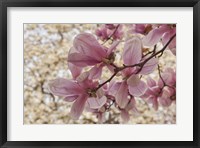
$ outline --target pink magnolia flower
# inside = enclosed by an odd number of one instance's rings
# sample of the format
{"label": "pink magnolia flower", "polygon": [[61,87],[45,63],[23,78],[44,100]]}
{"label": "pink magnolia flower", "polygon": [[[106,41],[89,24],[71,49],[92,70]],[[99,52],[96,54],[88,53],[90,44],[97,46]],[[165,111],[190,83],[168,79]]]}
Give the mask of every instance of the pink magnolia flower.
{"label": "pink magnolia flower", "polygon": [[149,33],[153,28],[152,29],[152,24],[134,24],[130,26],[131,28],[130,32],[132,33],[136,33],[137,35],[137,33],[145,35]]}
{"label": "pink magnolia flower", "polygon": [[98,82],[97,81],[93,81],[88,79],[89,74],[88,72],[84,72],[86,73],[82,73],[76,80],[69,80],[61,78],[56,79],[50,82],[49,83],[49,89],[51,93],[57,96],[65,97],[64,98],[64,100],[70,102],[74,102],[72,106],[71,111],[70,113],[73,119],[78,119],[83,111],[86,103],[87,101],[91,109],[96,109],[100,108],[106,103],[107,99],[104,95],[101,89],[100,89],[96,92],[95,92],[92,90],[98,86]]}
{"label": "pink magnolia flower", "polygon": [[74,40],[72,49],[68,56],[68,62],[73,65],[69,65],[69,67],[72,72],[78,74],[76,75],[77,77],[83,67],[90,66],[95,66],[90,70],[90,74],[89,78],[98,78],[101,76],[102,70],[103,67],[106,66],[111,70],[113,70],[113,68],[110,64],[114,62],[114,56],[113,49],[114,51],[119,43],[120,42],[114,42],[109,49],[99,44],[95,37],[91,34],[87,33],[83,33],[76,36],[76,37]]}
{"label": "pink magnolia flower", "polygon": [[[176,72],[171,68],[166,68],[164,72],[162,73],[164,74],[161,74],[163,80],[159,79],[158,84],[159,87],[164,87],[164,89],[160,97],[161,98],[158,98],[161,105],[164,106],[170,106],[172,102],[176,100]],[[163,86],[166,85],[165,87]],[[164,80],[164,84],[163,82]]]}
{"label": "pink magnolia flower", "polygon": [[[138,74],[138,68],[135,67],[131,68],[127,68],[121,72],[124,78],[124,81],[120,82],[115,86],[117,87],[116,89],[118,90],[116,94],[116,101],[120,108],[125,108],[128,102],[129,101],[128,96],[132,95],[137,97],[143,95],[145,92],[147,88],[145,82],[140,79],[140,75],[143,74],[148,74],[152,72],[155,68],[157,64],[157,59],[155,58],[153,58],[147,62],[143,67],[141,71]],[[134,65],[142,61],[142,44],[141,39],[137,37],[133,37],[133,38],[127,41],[126,42],[124,47],[123,56],[123,60],[125,65]]]}
{"label": "pink magnolia flower", "polygon": [[147,83],[148,87],[144,95],[140,97],[146,99],[147,102],[153,105],[153,107],[156,111],[158,108],[158,95],[159,97],[162,90],[157,84],[155,80],[154,80],[150,77],[147,78]]}
{"label": "pink magnolia flower", "polygon": [[114,101],[115,97],[111,95],[112,93],[110,92],[115,90],[111,87],[109,87],[113,85],[112,84],[115,84],[111,82],[111,84],[112,85],[108,85],[106,84],[103,86],[102,87],[101,91],[104,96],[106,96],[107,100],[106,103],[102,104],[103,106],[96,108],[91,108],[90,103],[89,105],[89,101],[86,105],[86,110],[93,113],[93,114],[97,115],[98,121],[100,123],[106,122],[105,121],[105,115],[106,111],[110,109],[110,108],[114,103],[115,99]]}
{"label": "pink magnolia flower", "polygon": [[106,107],[104,106],[100,107],[102,108],[96,109],[91,109],[87,103],[86,105],[86,109],[87,111],[92,113],[96,115],[98,119],[98,123],[102,123],[105,122],[106,119],[105,118]]}
{"label": "pink magnolia flower", "polygon": [[[143,44],[146,46],[152,46],[156,45],[162,38],[162,42],[164,46],[176,32],[176,28],[175,25],[158,25],[160,26],[156,27],[152,30],[145,36],[144,36],[143,40]],[[176,54],[176,37],[175,37],[168,46],[168,47],[175,56]]]}
{"label": "pink magnolia flower", "polygon": [[137,112],[138,112],[136,106],[135,108],[136,103],[134,98],[131,98],[124,109],[121,109],[121,117],[125,123],[129,121],[130,119],[130,111],[134,113]]}
{"label": "pink magnolia flower", "polygon": [[[172,68],[167,68],[163,74],[160,76],[162,76],[162,80],[160,77],[157,84],[156,81],[149,77],[148,76],[147,82],[148,88],[143,96],[140,96],[143,98],[148,100],[146,101],[152,104],[153,104],[154,109],[157,110],[158,108],[159,103],[163,106],[165,106],[166,107],[171,105],[172,101],[174,101],[176,97],[176,92],[175,88],[176,82],[176,75]],[[164,80],[164,84],[163,82]]]}
{"label": "pink magnolia flower", "polygon": [[104,40],[102,41],[109,39],[112,35],[112,37],[114,40],[119,39],[121,39],[123,36],[123,32],[122,30],[123,26],[121,25],[117,26],[119,25],[109,24],[104,24],[106,25],[102,25],[99,29],[96,30],[96,35],[102,40]]}

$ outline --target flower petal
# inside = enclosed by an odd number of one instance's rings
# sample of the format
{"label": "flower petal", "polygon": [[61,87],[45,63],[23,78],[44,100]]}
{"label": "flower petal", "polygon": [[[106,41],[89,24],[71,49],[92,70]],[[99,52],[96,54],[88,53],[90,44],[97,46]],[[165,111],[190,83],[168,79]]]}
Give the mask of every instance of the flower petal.
{"label": "flower petal", "polygon": [[90,73],[86,71],[86,72],[81,73],[77,78],[76,80],[80,83],[81,82],[85,82],[83,81],[88,80],[89,74]]}
{"label": "flower petal", "polygon": [[128,87],[126,81],[125,81],[123,82],[122,82],[117,92],[116,97],[116,101],[120,108],[125,108],[129,100],[128,99]]}
{"label": "flower petal", "polygon": [[90,107],[90,108],[95,109],[99,109],[100,108],[106,103],[107,99],[104,95],[103,97],[99,98],[98,97],[94,98],[90,97],[92,98],[88,98],[88,100],[87,100]]}
{"label": "flower petal", "polygon": [[144,94],[147,88],[147,87],[146,83],[141,80],[140,79],[135,77],[135,80],[129,80],[129,83],[127,80],[128,86],[128,88],[131,95],[136,96],[140,96]]}
{"label": "flower petal", "polygon": [[151,96],[153,97],[150,97],[153,107],[155,110],[158,110],[158,100],[155,96]]}
{"label": "flower petal", "polygon": [[99,61],[104,57],[106,57],[106,51],[103,47],[103,46],[99,44],[95,37],[91,34],[87,33],[82,33],[84,34],[80,34],[75,37],[74,42],[73,44],[77,51],[79,51],[81,53],[94,58],[95,59]]}
{"label": "flower petal", "polygon": [[121,110],[121,117],[126,124],[128,122],[130,118],[129,113],[125,110]]}
{"label": "flower petal", "polygon": [[123,58],[124,64],[129,65],[131,65],[139,63],[141,59],[142,55],[142,43],[139,37],[133,37],[133,38],[125,42],[125,44],[123,54]]}
{"label": "flower petal", "polygon": [[102,64],[98,65],[100,66],[96,65],[89,71],[89,77],[87,78],[92,79],[96,79],[100,78],[102,73],[102,69],[104,65]]}
{"label": "flower petal", "polygon": [[110,55],[113,51],[114,50],[115,50],[118,45],[119,45],[120,41],[114,41],[112,45],[110,47],[107,52],[107,55]]}
{"label": "flower petal", "polygon": [[[172,85],[173,80],[172,79],[172,75],[169,73],[163,73],[161,74],[162,80],[160,77],[158,81],[158,85],[161,89],[162,88],[165,82],[167,85]],[[163,80],[164,82],[163,84]]]}
{"label": "flower petal", "polygon": [[119,89],[121,85],[121,82],[117,82],[111,81],[109,85],[108,92],[109,95],[111,95],[115,96]]}
{"label": "flower petal", "polygon": [[130,27],[132,27],[131,30],[132,33],[137,33],[144,34],[145,32],[145,28],[146,24],[134,24]]}
{"label": "flower petal", "polygon": [[[165,45],[176,32],[176,28],[174,28],[164,34],[162,40],[163,45]],[[175,37],[168,46],[169,50],[170,49],[176,48],[176,37]]]}
{"label": "flower petal", "polygon": [[75,64],[69,63],[68,62],[68,67],[73,77],[73,79],[75,79],[81,74],[82,68],[74,65]]}
{"label": "flower petal", "polygon": [[71,94],[77,95],[83,93],[83,89],[75,82],[74,81],[61,78],[59,78],[54,80],[53,80],[49,82],[48,87],[51,93],[58,96],[64,96],[64,97],[68,95],[73,95]]}
{"label": "flower petal", "polygon": [[158,98],[161,105],[165,107],[167,107],[171,105],[172,101],[170,98],[171,96],[170,97],[170,92],[168,90],[164,89],[163,90],[162,95]]}
{"label": "flower petal", "polygon": [[140,76],[136,74],[132,74],[127,80],[127,84],[134,87],[138,85],[139,85],[140,81],[141,81],[139,77]]}
{"label": "flower petal", "polygon": [[150,87],[156,86],[156,81],[150,77],[148,77],[147,80],[147,85]]}
{"label": "flower petal", "polygon": [[65,95],[64,101],[71,102],[72,102],[77,99],[79,95],[67,95],[66,97]]}
{"label": "flower petal", "polygon": [[158,59],[157,58],[153,58],[151,59],[146,63],[145,64],[142,69],[139,73],[142,74],[146,75],[152,73],[156,67],[158,63]]}
{"label": "flower petal", "polygon": [[100,62],[95,59],[89,56],[85,55],[81,53],[72,53],[70,54],[69,54],[68,58],[68,62],[69,62],[75,65],[80,67],[91,66],[99,63]]}
{"label": "flower petal", "polygon": [[150,31],[143,39],[143,45],[147,46],[151,46],[149,47],[153,46],[159,42],[164,33],[168,31],[170,29],[165,25],[162,26],[158,28],[156,28]]}
{"label": "flower petal", "polygon": [[85,104],[87,100],[87,96],[85,95],[80,95],[73,104],[70,112],[70,116],[75,120],[79,119],[79,118],[83,111],[84,110]]}
{"label": "flower petal", "polygon": [[131,109],[135,108],[136,102],[135,103],[135,98],[134,97],[132,98],[131,99],[127,105],[125,109],[127,111],[131,110]]}
{"label": "flower petal", "polygon": [[105,122],[105,113],[103,112],[99,112],[97,115],[98,120],[98,124],[99,122],[100,124],[104,122]]}

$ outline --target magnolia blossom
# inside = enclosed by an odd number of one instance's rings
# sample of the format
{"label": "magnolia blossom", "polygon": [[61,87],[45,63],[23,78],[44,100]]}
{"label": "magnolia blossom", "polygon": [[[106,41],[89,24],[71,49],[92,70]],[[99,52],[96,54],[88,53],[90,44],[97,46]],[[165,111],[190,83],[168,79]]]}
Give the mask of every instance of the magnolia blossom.
{"label": "magnolia blossom", "polygon": [[[151,46],[149,47],[156,45],[162,38],[162,42],[164,46],[176,32],[176,25],[159,25],[153,29],[145,36],[144,36],[143,40],[143,44],[146,46]],[[172,52],[175,56],[176,54],[176,36],[172,41],[168,46],[168,47]]]}
{"label": "magnolia blossom", "polygon": [[68,62],[73,65],[70,65],[69,67],[72,72],[77,73],[76,77],[83,67],[90,66],[94,66],[90,71],[89,79],[90,78],[99,78],[101,75],[103,66],[107,66],[112,72],[113,68],[110,64],[114,62],[114,56],[115,56],[113,52],[116,48],[119,43],[117,41],[113,43],[110,47],[111,48],[107,48],[99,44],[95,37],[91,34],[87,33],[83,33],[76,36],[76,37],[74,40],[72,49],[68,56]]}
{"label": "magnolia blossom", "polygon": [[159,99],[161,105],[163,106],[167,106],[171,105],[172,101],[176,100],[176,72],[171,68],[166,68],[164,72],[162,73],[164,74],[161,74],[163,80],[159,79],[158,84],[159,87],[164,87],[163,93],[162,93],[160,98]]}
{"label": "magnolia blossom", "polygon": [[123,27],[122,25],[106,24],[104,25],[103,25],[98,29],[96,30],[96,34],[100,39],[104,41],[105,40],[109,39],[111,36],[113,40],[120,39],[123,37],[123,33],[122,29]]}
{"label": "magnolia blossom", "polygon": [[[76,36],[73,42],[73,46],[68,53],[67,64],[73,78],[71,80],[62,78],[58,78],[49,82],[48,88],[52,94],[63,98],[65,101],[73,103],[71,109],[70,114],[73,119],[78,119],[84,110],[92,113],[97,116],[99,123],[104,123],[106,115],[113,107],[117,108],[124,122],[128,122],[132,112],[137,112],[136,104],[136,100],[141,98],[150,103],[153,104],[154,109],[157,110],[159,105],[166,107],[176,100],[176,72],[171,68],[166,68],[162,73],[159,69],[159,79],[156,81],[150,77],[144,76],[153,72],[157,66],[158,62],[158,56],[163,56],[159,52],[164,52],[165,48],[160,51],[155,50],[155,52],[150,52],[143,56],[145,47],[145,46],[149,46],[150,48],[160,42],[164,45],[175,35],[176,29],[175,25],[138,24],[132,25],[132,33],[134,33],[133,37],[125,41],[124,46],[119,52],[122,52],[121,66],[119,66],[115,60],[115,50],[120,42],[118,39],[124,39],[123,36],[122,25],[110,24],[105,24],[96,30],[96,35],[102,40],[110,40],[108,39],[116,40],[109,46],[99,43],[95,36],[89,33],[82,33]],[[174,38],[167,47],[175,54],[176,43],[176,39]],[[107,67],[111,75],[104,79],[101,78],[103,67]]]}
{"label": "magnolia blossom", "polygon": [[121,109],[121,117],[125,123],[129,121],[130,117],[130,112],[134,112],[132,113],[138,112],[136,106],[135,108],[136,103],[134,98],[131,98],[124,109]]}
{"label": "magnolia blossom", "polygon": [[[116,93],[116,101],[120,108],[124,108],[126,107],[128,102],[129,102],[128,96],[133,95],[131,96],[136,96],[138,97],[144,94],[147,88],[145,82],[140,79],[140,74],[148,74],[152,72],[155,68],[157,64],[157,60],[156,58],[152,58],[152,59],[145,63],[145,64],[140,71],[141,72],[138,72],[138,68],[135,67],[131,68],[127,68],[122,71],[122,76],[124,77],[122,82],[120,82],[115,86],[118,91]],[[126,42],[124,47],[123,56],[123,60],[125,65],[134,65],[142,61],[142,44],[141,39],[137,37],[133,37],[133,38],[127,41]]]}
{"label": "magnolia blossom", "polygon": [[88,79],[89,74],[88,72],[84,72],[86,73],[82,73],[79,77],[77,77],[76,81],[74,80],[69,80],[61,78],[56,79],[49,82],[49,89],[51,93],[57,96],[65,97],[64,98],[64,100],[70,102],[74,102],[71,109],[71,113],[70,113],[73,119],[78,119],[83,111],[86,103],[86,100],[91,109],[96,109],[100,108],[106,103],[107,99],[104,95],[102,89],[100,89],[96,92],[92,90],[98,86],[98,82],[97,81],[93,81]]}
{"label": "magnolia blossom", "polygon": [[146,99],[149,103],[153,104],[154,109],[157,110],[158,108],[159,103],[163,106],[170,106],[172,102],[172,101],[176,99],[176,79],[176,74],[173,69],[169,68],[168,67],[162,75],[161,74],[162,78],[163,79],[159,78],[158,83],[150,77],[148,77],[147,82],[148,88],[143,96],[141,96],[141,97]]}
{"label": "magnolia blossom", "polygon": [[151,24],[134,24],[130,26],[131,28],[130,32],[133,33],[139,34],[137,33],[145,35],[149,33],[153,28],[152,29],[153,25]]}

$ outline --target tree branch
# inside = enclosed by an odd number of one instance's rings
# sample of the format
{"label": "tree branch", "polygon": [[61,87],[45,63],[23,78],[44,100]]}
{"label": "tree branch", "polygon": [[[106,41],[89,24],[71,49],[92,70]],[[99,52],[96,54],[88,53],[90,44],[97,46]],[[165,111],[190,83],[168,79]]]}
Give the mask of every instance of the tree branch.
{"label": "tree branch", "polygon": [[108,39],[101,44],[104,45],[107,41],[111,39],[114,34],[115,34],[118,29],[120,25],[121,24],[118,24],[115,29],[113,33],[107,38]]}
{"label": "tree branch", "polygon": [[[138,67],[136,66],[140,67],[136,73],[137,74],[141,71],[144,65],[151,59],[161,53],[162,55],[163,53],[167,47],[175,37],[177,35],[175,34],[174,34],[162,49],[157,52],[156,52],[143,61],[137,64],[131,65],[123,65],[122,67],[118,67],[116,66],[114,74],[106,81],[98,86],[98,87],[93,90],[96,91],[104,85],[112,80],[117,74],[119,72],[127,68],[129,68]],[[155,50],[155,47],[154,48]]]}

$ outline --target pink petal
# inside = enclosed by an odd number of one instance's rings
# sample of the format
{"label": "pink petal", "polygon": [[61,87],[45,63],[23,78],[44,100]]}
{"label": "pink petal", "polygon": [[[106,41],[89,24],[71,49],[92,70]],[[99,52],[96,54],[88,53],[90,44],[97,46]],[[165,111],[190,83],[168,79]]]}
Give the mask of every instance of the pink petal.
{"label": "pink petal", "polygon": [[117,27],[113,24],[105,24],[105,27],[111,30],[115,29]]}
{"label": "pink petal", "polygon": [[114,69],[116,68],[111,65],[107,65],[109,64],[106,65],[109,70],[113,73],[114,73]]}
{"label": "pink petal", "polygon": [[70,116],[75,120],[79,119],[79,118],[83,111],[85,106],[85,104],[87,100],[87,96],[85,95],[80,95],[73,104],[71,109]]}
{"label": "pink petal", "polygon": [[162,95],[158,98],[161,105],[165,107],[167,107],[171,105],[172,101],[170,98],[171,97],[169,92],[165,89],[163,89]]}
{"label": "pink petal", "polygon": [[156,28],[150,31],[143,39],[143,45],[148,46],[153,46],[159,42],[164,33],[168,31],[170,29],[164,25],[158,28]]}
{"label": "pink petal", "polygon": [[[79,76],[82,70],[82,68],[80,67],[78,67],[71,63],[68,63],[68,67],[71,73],[72,73],[73,79],[74,79],[78,78],[76,77]],[[67,55],[70,55],[72,53],[77,53],[76,49],[73,47],[69,50],[69,54]]]}
{"label": "pink petal", "polygon": [[141,80],[140,80],[138,75],[132,75],[127,81],[129,91],[131,95],[136,96],[140,96],[144,94],[147,88],[147,87],[146,83]]}
{"label": "pink petal", "polygon": [[136,74],[132,74],[127,80],[127,84],[134,87],[138,85],[139,85],[140,81],[141,81],[139,77],[140,76]]}
{"label": "pink petal", "polygon": [[160,93],[161,89],[159,86],[154,86],[150,88],[154,93],[155,94],[156,94]]}
{"label": "pink petal", "polygon": [[139,63],[141,59],[142,55],[142,43],[139,37],[133,37],[133,38],[125,42],[125,44],[123,54],[123,58],[124,64],[129,65],[133,65]]}
{"label": "pink petal", "polygon": [[[176,32],[176,28],[174,28],[164,34],[162,40],[163,45],[165,45]],[[176,37],[175,37],[168,46],[169,50],[170,49],[176,48]]]}
{"label": "pink petal", "polygon": [[88,101],[87,99],[90,108],[95,109],[99,109],[100,108],[106,103],[107,99],[104,95],[103,97],[99,98],[91,98],[93,97],[89,98],[88,97]]}
{"label": "pink petal", "polygon": [[95,65],[89,72],[89,77],[87,78],[92,79],[96,79],[100,78],[102,73],[102,69],[104,65],[102,64],[98,65]]}
{"label": "pink petal", "polygon": [[89,56],[85,55],[81,53],[72,53],[70,54],[69,54],[68,58],[68,62],[69,62],[75,65],[80,67],[91,66],[99,63],[100,62],[95,59]]}
{"label": "pink petal", "polygon": [[123,82],[122,82],[117,92],[116,97],[116,102],[119,106],[121,108],[125,108],[129,100],[128,99],[128,87],[126,83],[126,81],[125,81]]}
{"label": "pink petal", "polygon": [[152,104],[154,109],[157,110],[158,110],[158,102],[157,97],[153,96],[150,96],[147,101],[147,103]]}
{"label": "pink petal", "polygon": [[147,85],[150,87],[156,86],[156,81],[150,77],[148,77],[147,80]]}
{"label": "pink petal", "polygon": [[108,91],[109,95],[111,95],[115,96],[119,89],[121,85],[121,82],[117,82],[111,81],[109,85]]}
{"label": "pink petal", "polygon": [[83,82],[88,79],[89,75],[89,72],[86,71],[86,72],[81,73],[77,78],[76,80],[80,83],[81,82]]}
{"label": "pink petal", "polygon": [[130,118],[129,113],[125,110],[121,110],[121,117],[126,124],[128,122]]}
{"label": "pink petal", "polygon": [[95,37],[91,34],[87,33],[82,33],[84,34],[80,34],[75,37],[74,42],[73,44],[77,51],[79,51],[81,53],[94,58],[95,59],[99,61],[104,57],[106,57],[106,51],[103,47],[103,46],[99,44]]}
{"label": "pink petal", "polygon": [[68,67],[70,71],[71,72],[74,79],[75,79],[81,74],[82,68],[80,67],[78,67],[71,63],[68,63]]}
{"label": "pink petal", "polygon": [[97,117],[98,119],[98,123],[102,123],[105,122],[105,113],[100,113],[102,112],[98,113]]}
{"label": "pink petal", "polygon": [[83,93],[83,89],[75,82],[74,81],[61,78],[60,78],[53,80],[49,82],[48,87],[51,93],[58,96],[65,96],[70,95],[74,94],[72,95],[77,95]]}
{"label": "pink petal", "polygon": [[173,48],[169,50],[172,52],[176,57],[176,48]]}
{"label": "pink petal", "polygon": [[124,33],[123,30],[123,25],[119,25],[119,26],[112,37],[113,37],[114,40],[119,39],[121,39],[122,38]]}
{"label": "pink petal", "polygon": [[172,75],[169,73],[163,73],[161,74],[162,80],[160,77],[158,81],[158,85],[161,89],[162,88],[164,84],[163,81],[163,79],[165,83],[171,86],[172,85],[173,85]]}
{"label": "pink petal", "polygon": [[156,97],[152,97],[153,108],[156,110],[158,110],[158,101]]}
{"label": "pink petal", "polygon": [[[97,97],[100,98],[104,96],[105,95],[104,88],[102,87],[98,89],[96,93]],[[105,84],[104,86],[106,86]]]}
{"label": "pink petal", "polygon": [[107,55],[109,55],[115,50],[118,45],[119,45],[120,41],[114,41],[112,45],[110,47],[107,52]]}
{"label": "pink petal", "polygon": [[78,97],[78,95],[67,95],[69,96],[65,96],[64,101],[71,102],[75,101]]}
{"label": "pink petal", "polygon": [[96,35],[98,36],[102,36],[101,30],[97,29],[95,32]]}
{"label": "pink petal", "polygon": [[131,109],[135,108],[136,103],[134,98],[131,98],[131,99],[127,105],[125,109],[126,111],[133,110]]}
{"label": "pink petal", "polygon": [[145,32],[145,30],[146,24],[136,24],[132,25],[132,31],[130,32],[135,33],[139,33],[144,34]]}
{"label": "pink petal", "polygon": [[146,93],[143,95],[146,95],[141,97],[147,98],[152,95],[153,97],[155,94],[155,92],[150,88],[149,88],[144,92]]}
{"label": "pink petal", "polygon": [[157,58],[153,58],[151,59],[144,65],[142,69],[139,73],[142,74],[146,75],[152,73],[155,69],[156,68],[158,63],[158,59]]}

